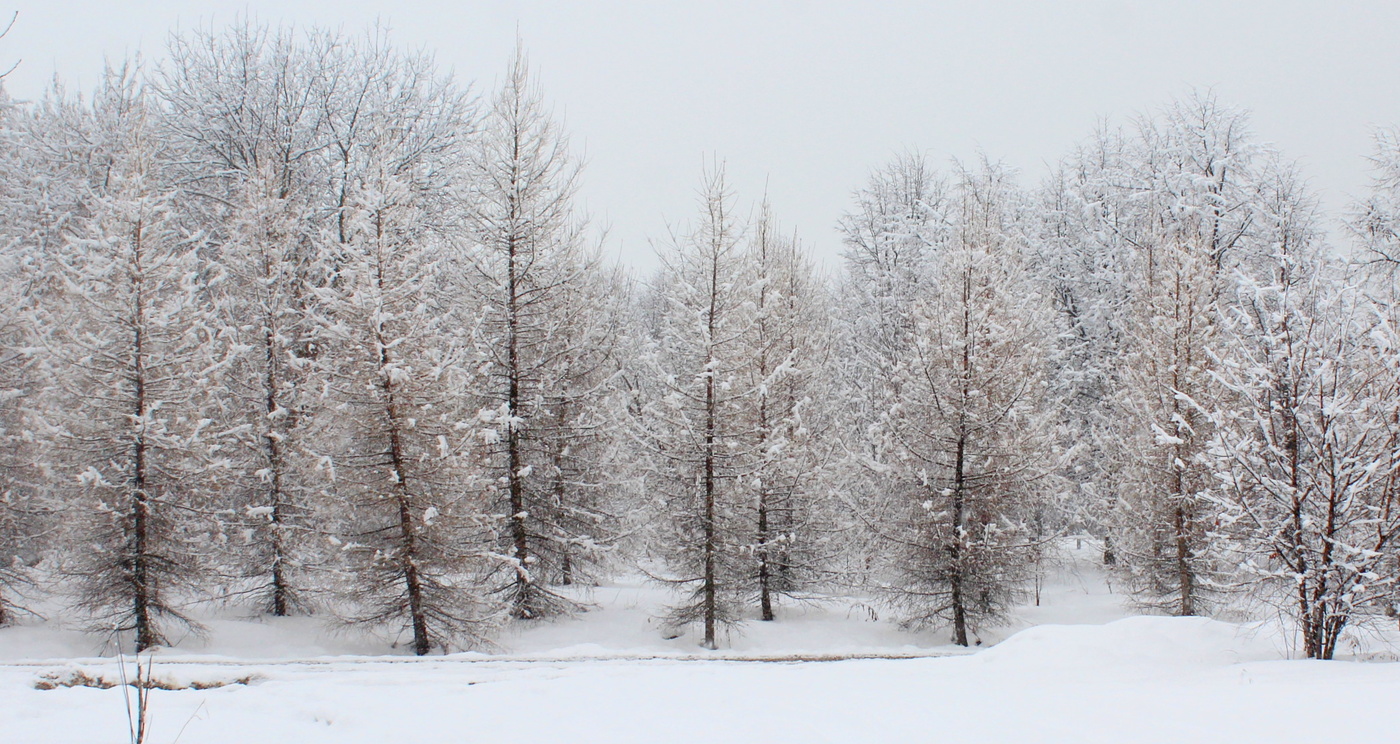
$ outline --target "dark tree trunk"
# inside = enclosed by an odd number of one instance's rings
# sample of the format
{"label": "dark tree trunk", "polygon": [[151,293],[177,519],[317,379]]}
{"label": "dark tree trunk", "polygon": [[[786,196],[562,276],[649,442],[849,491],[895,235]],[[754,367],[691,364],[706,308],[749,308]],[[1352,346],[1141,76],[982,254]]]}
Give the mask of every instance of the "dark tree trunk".
{"label": "dark tree trunk", "polygon": [[705,419],[705,444],[703,488],[704,496],[704,575],[703,579],[704,611],[704,648],[717,649],[716,627],[718,618],[717,575],[717,536],[716,482],[717,406],[714,373],[714,346],[718,323],[717,294],[719,290],[718,257],[711,262],[709,307],[707,317],[707,347]]}
{"label": "dark tree trunk", "polygon": [[713,376],[708,376],[706,383],[706,424],[703,490],[704,494],[704,574],[703,578],[704,612],[704,648],[716,649],[717,591],[716,560],[717,543],[716,524],[715,463],[716,422],[715,417],[715,397]]}
{"label": "dark tree trunk", "polygon": [[[1188,531],[1190,527],[1190,521],[1185,505],[1178,501],[1173,510],[1173,524],[1175,531],[1175,552],[1174,559],[1177,571],[1179,607],[1177,612],[1178,616],[1192,616],[1196,614],[1194,599],[1195,576],[1191,566],[1191,554]],[[1182,496],[1178,486],[1178,499]],[[1180,484],[1180,475],[1178,475],[1178,484]]]}
{"label": "dark tree trunk", "polygon": [[[417,567],[418,549],[417,538],[412,511],[412,495],[409,487],[395,392],[392,376],[383,373],[390,365],[388,347],[384,340],[381,327],[378,332],[379,362],[381,388],[384,396],[385,412],[390,442],[390,463],[394,480],[395,500],[397,504],[400,539],[400,563],[409,605],[410,619],[414,639],[413,643],[415,655],[422,656],[431,652],[431,644],[422,583]],[[382,260],[376,277],[380,292],[385,291]]]}
{"label": "dark tree trunk", "polygon": [[[395,500],[397,505],[400,537],[400,564],[409,603],[410,620],[414,638],[413,642],[415,654],[421,656],[430,653],[431,645],[422,585],[418,572],[417,561],[418,546],[412,511],[412,498],[407,483],[404,458],[392,383],[387,376],[382,376],[387,407],[386,411],[390,427],[390,445],[391,465],[395,481]],[[381,363],[387,366],[387,352],[381,350]]]}
{"label": "dark tree trunk", "polygon": [[969,645],[967,627],[966,600],[964,596],[962,556],[961,544],[965,505],[965,454],[966,444],[965,437],[960,437],[956,446],[952,514],[953,533],[948,547],[950,568],[949,575],[951,608],[953,613],[954,639],[956,644],[965,647]]}
{"label": "dark tree trunk", "polygon": [[278,388],[276,370],[277,357],[275,340],[270,322],[264,336],[266,374],[265,379],[266,396],[265,405],[268,424],[264,434],[264,447],[270,476],[268,482],[268,497],[271,508],[270,538],[272,583],[271,614],[280,617],[289,616],[291,590],[288,585],[285,567],[286,558],[284,496],[282,485],[282,477],[284,466],[279,436],[275,429],[280,406],[277,397]]}
{"label": "dark tree trunk", "polygon": [[761,621],[771,621],[775,619],[772,598],[772,588],[769,523],[768,504],[768,491],[766,487],[760,489],[760,496],[758,517],[759,573]]}
{"label": "dark tree trunk", "polygon": [[[132,475],[130,485],[130,529],[127,548],[132,595],[133,624],[136,653],[164,643],[157,629],[153,615],[155,602],[150,550],[151,539],[150,508],[148,486],[147,442],[144,436],[148,412],[145,359],[144,295],[139,285],[136,294],[133,353],[134,366],[132,373],[134,388],[133,413],[138,423],[132,445]],[[138,222],[134,234],[135,256],[139,283],[141,274],[142,227]]]}

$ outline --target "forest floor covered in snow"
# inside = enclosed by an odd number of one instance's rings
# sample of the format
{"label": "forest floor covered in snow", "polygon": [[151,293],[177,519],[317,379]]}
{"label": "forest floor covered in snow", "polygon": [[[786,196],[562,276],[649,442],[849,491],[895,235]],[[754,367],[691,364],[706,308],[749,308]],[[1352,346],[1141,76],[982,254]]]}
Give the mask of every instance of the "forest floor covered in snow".
{"label": "forest floor covered in snow", "polygon": [[[180,689],[151,692],[149,742],[340,742],[761,742],[1008,741],[1041,742],[1366,742],[1390,740],[1396,733],[1390,706],[1400,697],[1400,663],[1393,662],[1393,640],[1359,636],[1343,650],[1353,661],[1294,661],[1285,637],[1271,624],[1235,624],[1196,618],[1131,617],[1092,560],[1096,549],[1069,542],[1064,564],[1050,573],[1038,606],[1024,607],[1013,625],[983,636],[984,647],[970,651],[947,645],[947,631],[905,632],[865,601],[843,600],[786,609],[775,623],[749,622],[718,652],[700,651],[693,637],[665,639],[656,620],[665,591],[633,581],[595,589],[595,609],[576,620],[532,625],[503,635],[501,653],[412,658],[375,637],[329,633],[316,619],[259,620],[209,617],[210,636],[155,655],[154,677]],[[67,687],[65,681],[121,679],[121,663],[101,654],[100,641],[72,630],[40,623],[0,630],[0,742],[127,742],[125,688]]]}

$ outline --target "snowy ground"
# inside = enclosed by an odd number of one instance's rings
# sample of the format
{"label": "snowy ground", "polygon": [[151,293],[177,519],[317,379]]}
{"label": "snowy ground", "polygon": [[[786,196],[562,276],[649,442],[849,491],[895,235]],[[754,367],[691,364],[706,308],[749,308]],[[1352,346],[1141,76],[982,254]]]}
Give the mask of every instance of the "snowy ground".
{"label": "snowy ground", "polygon": [[[694,637],[664,640],[651,618],[665,594],[628,583],[597,590],[598,609],[575,621],[530,627],[502,638],[508,654],[424,658],[353,655],[384,652],[381,639],[324,634],[313,621],[256,622],[219,619],[209,640],[157,656],[155,675],[181,685],[247,681],[213,689],[152,692],[152,742],[499,742],[998,742],[1377,742],[1395,739],[1390,705],[1400,697],[1400,663],[1286,661],[1287,646],[1269,626],[1237,625],[1200,619],[1129,618],[1095,567],[1087,545],[1047,582],[1040,606],[1023,608],[1016,626],[982,638],[990,647],[970,653],[946,645],[946,632],[906,633],[854,600],[788,610],[777,624],[750,623],[718,660],[699,660]],[[81,671],[92,677],[119,678],[117,662],[96,657],[93,638],[44,625],[0,630],[0,742],[126,742],[126,712],[121,688],[35,689],[35,681]],[[878,656],[834,661],[758,661],[800,657]]]}

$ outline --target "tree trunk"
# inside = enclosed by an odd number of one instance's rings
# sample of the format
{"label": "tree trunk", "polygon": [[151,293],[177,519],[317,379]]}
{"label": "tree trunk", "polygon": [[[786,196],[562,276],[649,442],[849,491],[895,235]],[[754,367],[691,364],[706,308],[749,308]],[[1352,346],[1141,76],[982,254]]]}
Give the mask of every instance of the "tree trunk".
{"label": "tree trunk", "polygon": [[137,423],[134,439],[130,499],[130,532],[128,536],[128,553],[133,607],[133,628],[136,634],[135,649],[138,653],[163,643],[154,622],[152,605],[154,588],[150,562],[150,516],[149,509],[147,448],[145,429],[149,412],[146,393],[144,319],[144,295],[139,285],[141,274],[142,225],[138,222],[133,233],[137,281],[133,352],[134,413]]}
{"label": "tree trunk", "polygon": [[[409,602],[410,620],[414,638],[414,653],[420,656],[430,653],[431,645],[422,585],[417,566],[417,541],[412,512],[412,495],[409,489],[393,380],[386,372],[390,365],[388,347],[383,336],[383,328],[381,324],[376,332],[379,355],[379,376],[384,397],[386,419],[390,441],[391,473],[393,477],[400,533],[400,555],[401,569]],[[383,257],[377,266],[377,282],[380,292],[384,292]],[[382,225],[377,224],[380,239],[382,237]]]}
{"label": "tree trunk", "polygon": [[277,399],[276,355],[276,344],[270,322],[264,336],[266,374],[265,378],[267,427],[264,432],[264,446],[270,476],[268,482],[268,498],[271,509],[270,542],[272,566],[272,591],[271,614],[280,618],[290,614],[290,592],[285,571],[284,497],[281,479],[284,467],[279,438],[275,428],[280,406]]}
{"label": "tree trunk", "polygon": [[1192,616],[1196,614],[1194,603],[1194,575],[1190,563],[1190,550],[1188,537],[1189,519],[1184,505],[1179,500],[1173,510],[1173,525],[1176,532],[1174,557],[1177,571],[1179,605],[1177,615],[1182,616]]}
{"label": "tree trunk", "polygon": [[968,647],[966,603],[964,596],[961,543],[963,535],[965,472],[965,437],[960,437],[956,446],[952,514],[953,533],[948,548],[950,563],[949,575],[951,608],[953,612],[954,640],[957,645]]}
{"label": "tree trunk", "polygon": [[712,650],[716,648],[717,593],[716,560],[716,537],[715,458],[714,448],[716,439],[715,432],[716,421],[714,381],[712,374],[706,378],[706,422],[704,476],[703,486],[704,490],[704,575],[703,579],[704,607],[704,647]]}
{"label": "tree trunk", "polygon": [[767,501],[768,493],[766,486],[760,489],[760,494],[758,518],[758,546],[760,597],[761,621],[771,621],[775,619],[773,610],[769,546],[770,541],[768,507]]}

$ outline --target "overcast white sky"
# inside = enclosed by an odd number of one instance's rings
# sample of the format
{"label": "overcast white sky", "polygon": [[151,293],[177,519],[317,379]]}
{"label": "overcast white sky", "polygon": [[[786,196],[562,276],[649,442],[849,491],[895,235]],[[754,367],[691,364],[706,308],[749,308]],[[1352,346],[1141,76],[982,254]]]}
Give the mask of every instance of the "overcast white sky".
{"label": "overcast white sky", "polygon": [[90,91],[106,55],[117,59],[133,50],[159,60],[170,28],[229,21],[242,12],[272,24],[320,25],[359,31],[381,17],[400,44],[429,49],[460,79],[487,89],[503,68],[519,28],[541,81],[587,162],[583,197],[596,222],[611,224],[613,248],[631,265],[653,266],[648,237],[664,237],[666,223],[689,219],[703,156],[724,158],[743,199],[756,200],[766,187],[780,220],[797,228],[819,256],[830,262],[840,249],[833,225],[870,169],[904,148],[923,149],[939,160],[974,157],[979,149],[1020,169],[1028,186],[1104,116],[1121,120],[1197,87],[1212,87],[1225,100],[1252,110],[1255,132],[1301,162],[1331,207],[1364,188],[1371,127],[1400,124],[1400,2],[1190,1],[827,2],[712,0],[701,2],[514,2],[486,0],[280,0],[10,0],[20,19],[0,45],[2,59],[23,59],[5,83],[15,97],[35,97],[55,73],[72,86]]}

